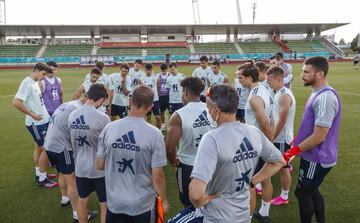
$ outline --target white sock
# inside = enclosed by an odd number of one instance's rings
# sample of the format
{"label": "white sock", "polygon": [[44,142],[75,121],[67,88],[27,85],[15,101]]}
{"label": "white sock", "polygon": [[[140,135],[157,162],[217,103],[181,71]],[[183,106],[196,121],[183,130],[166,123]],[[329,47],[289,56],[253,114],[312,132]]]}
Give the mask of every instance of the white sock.
{"label": "white sock", "polygon": [[282,188],[281,196],[280,194],[281,198],[283,198],[284,200],[288,200],[288,198],[289,190],[283,190]]}
{"label": "white sock", "polygon": [[252,219],[252,214],[249,218],[249,223],[251,223]]}
{"label": "white sock", "polygon": [[78,216],[77,211],[73,211],[73,217],[74,219],[78,219]]}
{"label": "white sock", "polygon": [[255,189],[262,190],[262,186],[261,183],[258,183],[258,185],[257,183],[255,187],[257,188]]}
{"label": "white sock", "polygon": [[61,203],[67,203],[69,201],[69,197],[65,196],[62,196]]}
{"label": "white sock", "polygon": [[45,172],[40,172],[39,175],[39,182],[40,182],[44,181],[47,177],[47,173]]}
{"label": "white sock", "polygon": [[35,172],[36,176],[39,176],[40,174],[40,168],[39,167],[35,167]]}
{"label": "white sock", "polygon": [[262,216],[269,216],[269,211],[271,202],[264,202],[262,199],[262,204],[260,210],[259,209],[259,214]]}

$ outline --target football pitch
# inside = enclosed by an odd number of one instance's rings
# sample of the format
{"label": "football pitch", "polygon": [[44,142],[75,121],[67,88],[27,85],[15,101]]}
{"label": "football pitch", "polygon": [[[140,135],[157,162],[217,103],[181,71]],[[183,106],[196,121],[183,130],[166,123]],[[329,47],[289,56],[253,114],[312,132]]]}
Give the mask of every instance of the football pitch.
{"label": "football pitch", "polygon": [[[42,189],[35,185],[34,178],[34,171],[32,158],[33,150],[33,140],[24,125],[25,115],[16,110],[11,104],[14,96],[22,79],[31,72],[31,69],[19,69],[15,70],[0,70],[0,176],[0,223],[40,222],[64,223],[72,222],[72,216],[71,207],[60,208],[60,189]],[[337,164],[325,179],[321,191],[325,198],[327,222],[339,223],[346,222],[360,222],[359,216],[360,198],[359,194],[360,172],[360,155],[359,151],[360,137],[360,70],[354,70],[351,63],[330,63],[330,70],[328,76],[328,83],[339,92],[343,109],[339,140],[339,158]],[[272,206],[270,210],[270,222],[299,222],[298,206],[294,191],[297,181],[299,159],[295,159],[292,177],[293,183],[290,191],[289,204],[281,207]],[[65,101],[69,101],[84,78],[85,74],[89,72],[90,68],[60,68],[59,75],[62,79],[65,93]],[[296,135],[302,115],[305,102],[311,92],[311,88],[305,88],[300,80],[301,64],[293,64],[293,71],[295,78],[293,82],[293,91],[297,101],[297,108],[295,122],[295,133]],[[166,217],[173,217],[182,207],[179,201],[174,169],[168,165],[165,169],[167,178],[167,193],[172,208]],[[223,65],[220,69],[228,75],[232,84],[234,79],[235,65]],[[89,209],[96,209],[100,211],[95,193],[92,193]],[[189,76],[195,66],[179,66],[178,71]],[[273,180],[274,188],[274,197],[280,194],[279,177],[275,176]],[[119,72],[117,67],[105,68],[105,73]],[[100,218],[98,217],[94,222],[100,222]],[[156,73],[160,68],[156,66]],[[55,172],[51,168],[50,172]]]}

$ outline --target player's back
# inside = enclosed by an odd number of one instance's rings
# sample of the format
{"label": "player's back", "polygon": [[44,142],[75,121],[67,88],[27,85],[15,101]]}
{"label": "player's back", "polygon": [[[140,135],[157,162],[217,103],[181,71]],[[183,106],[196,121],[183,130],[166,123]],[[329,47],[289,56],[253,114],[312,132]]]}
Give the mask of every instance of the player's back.
{"label": "player's back", "polygon": [[93,178],[99,178],[104,176],[104,172],[97,170],[96,165],[96,154],[98,143],[98,138],[102,130],[110,121],[109,117],[95,109],[95,107],[85,104],[71,113],[69,117],[68,123],[70,130],[70,136],[72,145],[75,155],[75,170],[76,176],[80,177]]}
{"label": "player's back", "polygon": [[99,151],[104,151],[105,157],[105,176],[109,210],[115,213],[125,213],[129,215],[137,215],[150,210],[154,207],[155,197],[155,192],[152,180],[152,168],[161,167],[166,165],[166,157],[163,137],[161,131],[146,122],[143,118],[131,117],[127,117],[123,119],[115,121],[106,126],[100,137]]}

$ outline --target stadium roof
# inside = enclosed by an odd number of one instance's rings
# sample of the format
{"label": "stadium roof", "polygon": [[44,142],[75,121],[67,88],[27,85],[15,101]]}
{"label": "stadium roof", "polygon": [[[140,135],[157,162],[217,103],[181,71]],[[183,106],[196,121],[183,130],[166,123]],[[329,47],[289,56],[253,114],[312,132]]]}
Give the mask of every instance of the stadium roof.
{"label": "stadium roof", "polygon": [[317,30],[321,32],[349,24],[350,23],[317,23],[315,24],[233,24],[219,24],[213,25],[209,24],[193,25],[190,24],[186,25],[0,25],[0,35],[5,36],[49,36],[53,35],[58,36],[86,36],[108,34],[139,34],[143,35],[152,34],[169,34],[184,33],[188,35],[204,35],[227,34],[264,34],[276,32],[291,34],[307,33],[316,31]]}

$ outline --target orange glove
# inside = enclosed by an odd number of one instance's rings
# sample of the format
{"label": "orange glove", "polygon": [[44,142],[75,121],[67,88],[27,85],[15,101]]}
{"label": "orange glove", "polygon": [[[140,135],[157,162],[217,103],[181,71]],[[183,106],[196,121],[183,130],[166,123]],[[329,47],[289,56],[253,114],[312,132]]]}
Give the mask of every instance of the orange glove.
{"label": "orange glove", "polygon": [[296,146],[294,147],[293,147],[285,152],[283,155],[284,158],[287,164],[292,160],[292,158],[302,152],[299,147],[300,146]]}

